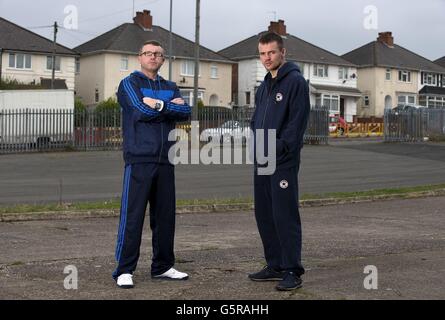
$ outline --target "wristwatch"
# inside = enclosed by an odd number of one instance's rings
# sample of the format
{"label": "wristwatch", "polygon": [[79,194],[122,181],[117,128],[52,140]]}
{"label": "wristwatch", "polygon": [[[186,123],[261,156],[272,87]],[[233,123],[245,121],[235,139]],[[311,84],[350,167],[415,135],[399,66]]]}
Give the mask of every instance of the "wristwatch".
{"label": "wristwatch", "polygon": [[164,104],[162,100],[157,100],[155,104],[155,110],[160,111],[163,109]]}

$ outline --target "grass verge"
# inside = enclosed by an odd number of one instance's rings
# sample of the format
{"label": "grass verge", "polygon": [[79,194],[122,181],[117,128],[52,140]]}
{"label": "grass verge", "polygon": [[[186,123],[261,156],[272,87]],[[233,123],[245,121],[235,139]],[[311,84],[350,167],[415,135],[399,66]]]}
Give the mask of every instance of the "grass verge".
{"label": "grass verge", "polygon": [[[44,212],[58,212],[71,211],[75,212],[82,211],[107,210],[118,210],[120,207],[120,199],[113,199],[108,201],[96,202],[62,203],[64,204],[46,204],[42,205],[36,204],[28,204],[8,206],[0,206],[0,214],[15,213],[22,214]],[[327,199],[335,199],[339,200],[353,198],[399,195],[408,197],[413,194],[440,191],[445,191],[445,184],[440,184],[436,185],[428,185],[412,187],[378,189],[358,192],[341,192],[317,194],[303,194],[299,199],[303,201]],[[254,203],[252,198],[232,198],[230,199],[207,199],[185,200],[177,200],[177,206],[180,207],[190,206],[223,205],[248,204]]]}

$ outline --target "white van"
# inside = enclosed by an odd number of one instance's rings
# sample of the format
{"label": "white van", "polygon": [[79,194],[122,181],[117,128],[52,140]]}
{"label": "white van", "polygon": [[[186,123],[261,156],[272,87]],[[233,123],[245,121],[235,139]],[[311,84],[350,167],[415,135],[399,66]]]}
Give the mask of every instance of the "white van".
{"label": "white van", "polygon": [[74,121],[74,92],[69,90],[0,90],[0,145],[26,145],[48,146],[51,144],[64,143],[72,140]]}

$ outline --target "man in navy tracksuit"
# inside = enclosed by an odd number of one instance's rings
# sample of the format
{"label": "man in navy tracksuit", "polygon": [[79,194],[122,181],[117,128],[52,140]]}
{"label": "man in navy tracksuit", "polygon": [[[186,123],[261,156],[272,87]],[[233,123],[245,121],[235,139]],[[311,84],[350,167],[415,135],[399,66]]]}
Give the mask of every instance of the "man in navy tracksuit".
{"label": "man in navy tracksuit", "polygon": [[[255,206],[255,215],[264,250],[267,265],[263,270],[249,275],[250,279],[256,281],[280,281],[276,287],[277,290],[292,290],[301,287],[302,283],[300,276],[305,272],[301,262],[301,249],[302,235],[298,204],[298,175],[300,160],[300,152],[303,145],[303,138],[307,123],[310,110],[309,90],[308,85],[296,64],[285,61],[285,50],[281,36],[274,33],[266,33],[259,39],[259,49],[260,59],[265,68],[269,71],[256,93],[255,100],[256,109],[251,122],[251,127],[255,134],[260,129],[264,129],[266,138],[260,141],[257,135],[254,143],[256,151],[259,143],[264,143],[265,153],[276,152],[275,172],[270,175],[260,175],[261,166],[269,166],[273,163],[261,163],[255,154],[254,190]],[[276,150],[272,150],[272,146],[268,146],[267,134],[270,129],[276,130]]]}
{"label": "man in navy tracksuit", "polygon": [[188,275],[173,268],[174,262],[175,204],[175,187],[174,168],[168,158],[168,151],[174,142],[167,139],[171,130],[175,129],[175,122],[188,119],[190,115],[190,108],[181,97],[176,84],[165,80],[157,74],[164,61],[164,50],[158,41],[147,41],[141,48],[138,59],[141,65],[141,71],[136,71],[121,81],[118,91],[118,101],[122,108],[123,142],[123,152],[125,163],[125,168],[120,218],[115,255],[118,265],[112,276],[120,288],[133,288],[132,276],[138,262],[143,226],[147,204],[150,203],[150,225],[152,232],[152,244],[153,250],[151,270],[152,279],[186,280]]}

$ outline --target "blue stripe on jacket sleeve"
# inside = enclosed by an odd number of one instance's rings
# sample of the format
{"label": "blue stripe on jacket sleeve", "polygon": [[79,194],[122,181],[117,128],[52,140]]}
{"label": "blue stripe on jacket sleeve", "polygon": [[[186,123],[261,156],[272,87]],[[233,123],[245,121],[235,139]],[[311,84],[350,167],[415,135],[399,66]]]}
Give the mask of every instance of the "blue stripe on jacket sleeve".
{"label": "blue stripe on jacket sleeve", "polygon": [[159,114],[159,113],[150,109],[145,107],[138,99],[136,94],[132,86],[129,82],[128,78],[126,78],[123,83],[124,85],[124,89],[128,95],[134,107],[135,107],[141,112],[150,116],[155,116]]}
{"label": "blue stripe on jacket sleeve", "polygon": [[167,102],[167,109],[181,113],[188,114],[192,111],[191,110],[189,106],[185,104],[183,105],[174,104],[169,102],[168,104]]}
{"label": "blue stripe on jacket sleeve", "polygon": [[158,113],[148,108],[138,100],[137,95],[128,79],[124,79],[124,87],[126,90],[128,94],[133,105],[141,112],[150,116],[154,116],[158,115]]}

